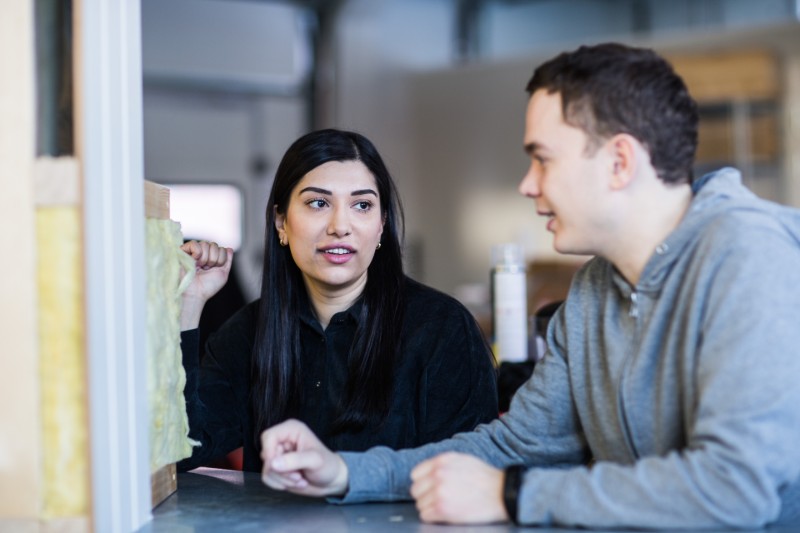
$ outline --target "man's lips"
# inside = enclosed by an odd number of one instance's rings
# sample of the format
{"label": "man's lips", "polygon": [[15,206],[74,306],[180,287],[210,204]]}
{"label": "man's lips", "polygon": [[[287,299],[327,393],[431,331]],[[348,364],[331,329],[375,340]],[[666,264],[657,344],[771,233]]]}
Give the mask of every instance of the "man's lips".
{"label": "man's lips", "polygon": [[548,219],[546,223],[546,228],[548,231],[552,231],[552,227],[555,221],[555,217],[554,213],[550,212],[538,212],[536,213],[540,216],[545,217]]}

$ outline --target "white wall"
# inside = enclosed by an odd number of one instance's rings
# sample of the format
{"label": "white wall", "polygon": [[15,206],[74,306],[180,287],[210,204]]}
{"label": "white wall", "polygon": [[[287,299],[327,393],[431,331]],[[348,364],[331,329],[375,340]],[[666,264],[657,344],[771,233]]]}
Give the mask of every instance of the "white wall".
{"label": "white wall", "polygon": [[553,253],[541,221],[537,219],[534,203],[518,194],[517,186],[529,164],[521,146],[527,97],[524,88],[532,71],[530,61],[524,63],[475,66],[417,75],[413,79],[411,114],[415,122],[414,148],[420,170],[417,176],[421,184],[416,199],[419,215],[416,221],[423,237],[423,271],[426,281],[451,293],[458,295],[460,286],[488,282],[491,246],[505,242],[517,242],[524,246],[527,257],[552,258]]}

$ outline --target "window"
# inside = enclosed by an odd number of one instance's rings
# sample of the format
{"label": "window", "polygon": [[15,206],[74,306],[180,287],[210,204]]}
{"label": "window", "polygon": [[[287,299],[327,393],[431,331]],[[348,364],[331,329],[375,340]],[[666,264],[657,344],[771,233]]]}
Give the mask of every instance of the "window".
{"label": "window", "polygon": [[171,218],[180,223],[183,234],[186,239],[210,240],[238,251],[242,243],[243,213],[242,193],[238,187],[228,184],[166,184],[170,191],[170,204]]}

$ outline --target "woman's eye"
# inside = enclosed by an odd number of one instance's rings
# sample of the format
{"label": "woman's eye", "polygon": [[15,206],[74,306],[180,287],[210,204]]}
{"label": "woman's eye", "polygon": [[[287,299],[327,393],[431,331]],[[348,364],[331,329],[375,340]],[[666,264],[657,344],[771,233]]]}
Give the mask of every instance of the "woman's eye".
{"label": "woman's eye", "polygon": [[326,206],[327,204],[325,200],[323,199],[313,199],[306,202],[311,208],[318,209],[320,209]]}
{"label": "woman's eye", "polygon": [[368,201],[360,201],[355,204],[354,207],[359,210],[367,211],[368,210],[372,207],[372,203]]}

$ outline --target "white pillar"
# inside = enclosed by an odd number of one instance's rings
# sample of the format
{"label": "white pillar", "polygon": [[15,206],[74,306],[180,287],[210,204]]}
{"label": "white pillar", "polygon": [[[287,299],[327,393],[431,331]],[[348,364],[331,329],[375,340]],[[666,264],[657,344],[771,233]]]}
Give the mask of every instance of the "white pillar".
{"label": "white pillar", "polygon": [[77,153],[83,167],[88,370],[89,374],[93,525],[95,531],[125,532],[137,529],[151,517],[145,345],[145,293],[144,228],[140,0],[76,0],[74,11]]}

